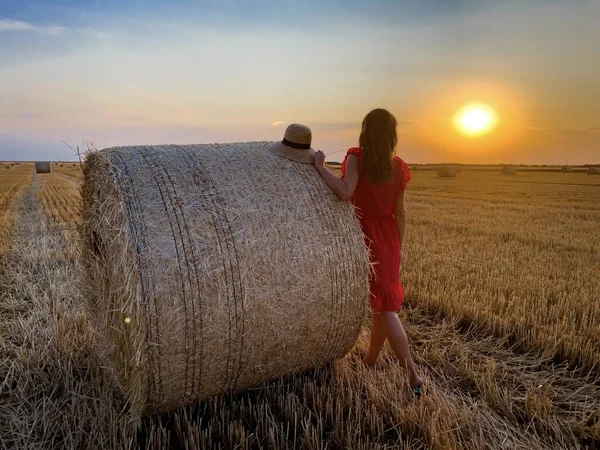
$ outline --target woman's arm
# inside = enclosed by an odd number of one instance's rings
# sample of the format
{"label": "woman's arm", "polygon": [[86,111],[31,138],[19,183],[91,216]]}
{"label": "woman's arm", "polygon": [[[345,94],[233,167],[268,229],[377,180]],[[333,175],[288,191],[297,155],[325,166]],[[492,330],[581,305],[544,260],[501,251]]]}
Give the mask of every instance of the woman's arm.
{"label": "woman's arm", "polygon": [[359,176],[358,163],[358,158],[354,155],[349,155],[346,162],[346,168],[345,175],[343,179],[338,178],[335,174],[328,170],[323,164],[325,155],[321,152],[317,152],[315,156],[315,166],[330,188],[341,198],[345,200],[349,199],[352,195],[357,185]]}
{"label": "woman's arm", "polygon": [[405,195],[405,191],[402,190],[397,200],[395,216],[400,244],[400,248],[402,249],[403,240],[405,235],[406,225]]}

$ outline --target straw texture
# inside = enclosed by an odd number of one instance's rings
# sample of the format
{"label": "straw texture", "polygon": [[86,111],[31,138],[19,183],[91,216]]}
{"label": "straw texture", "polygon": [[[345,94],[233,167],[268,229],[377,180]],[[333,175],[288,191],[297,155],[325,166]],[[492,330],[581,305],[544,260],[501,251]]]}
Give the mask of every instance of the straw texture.
{"label": "straw texture", "polygon": [[49,173],[51,172],[50,163],[51,162],[36,162],[35,165],[36,173]]}
{"label": "straw texture", "polygon": [[101,344],[118,381],[130,401],[134,415],[167,411],[181,404],[210,396],[220,391],[244,389],[280,375],[318,365],[342,356],[351,348],[359,332],[367,305],[369,265],[367,249],[350,204],[340,200],[327,188],[312,166],[280,157],[267,150],[267,142],[181,146],[127,147],[108,149],[88,155],[84,169],[84,240],[89,304]]}

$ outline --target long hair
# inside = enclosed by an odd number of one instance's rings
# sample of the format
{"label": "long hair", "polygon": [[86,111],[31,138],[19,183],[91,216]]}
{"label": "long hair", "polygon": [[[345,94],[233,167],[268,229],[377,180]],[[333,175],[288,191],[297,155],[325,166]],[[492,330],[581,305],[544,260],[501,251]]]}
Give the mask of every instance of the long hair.
{"label": "long hair", "polygon": [[396,119],[391,113],[384,109],[374,109],[367,114],[362,123],[362,129],[359,140],[359,145],[363,151],[363,171],[365,176],[372,182],[376,184],[380,184],[392,181],[393,177],[393,164],[392,160],[398,140],[396,131],[397,123]]}

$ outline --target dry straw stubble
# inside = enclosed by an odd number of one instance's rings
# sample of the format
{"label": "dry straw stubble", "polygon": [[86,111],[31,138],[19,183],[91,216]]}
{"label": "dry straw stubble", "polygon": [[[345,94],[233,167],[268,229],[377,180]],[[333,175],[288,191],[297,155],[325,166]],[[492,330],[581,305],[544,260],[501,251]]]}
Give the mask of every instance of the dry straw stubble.
{"label": "dry straw stubble", "polygon": [[133,415],[170,410],[180,404],[207,397],[223,390],[240,390],[283,374],[322,364],[343,355],[353,344],[362,325],[368,293],[368,255],[351,206],[331,193],[311,165],[290,161],[266,151],[266,143],[255,143],[115,148],[91,154],[85,163],[84,206],[84,238],[87,242],[86,260],[90,304],[97,330],[118,381],[131,403]]}

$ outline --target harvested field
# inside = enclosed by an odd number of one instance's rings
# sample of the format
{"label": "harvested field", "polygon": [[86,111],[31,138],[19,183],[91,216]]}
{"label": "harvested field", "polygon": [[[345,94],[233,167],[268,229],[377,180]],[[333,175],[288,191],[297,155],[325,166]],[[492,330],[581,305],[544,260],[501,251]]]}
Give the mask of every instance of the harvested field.
{"label": "harvested field", "polygon": [[[7,244],[9,240],[13,222],[14,205],[28,186],[32,177],[33,166],[28,164],[24,164],[16,166],[8,172],[3,172],[0,176],[0,259],[7,248]],[[0,266],[0,274],[2,269]]]}
{"label": "harvested field", "polygon": [[578,366],[590,369],[600,364],[600,335],[597,330],[600,323],[600,258],[600,241],[591,237],[600,235],[600,182],[583,174],[520,174],[519,180],[506,178],[499,174],[466,172],[450,185],[427,173],[419,173],[412,184],[410,194],[410,228],[404,268],[404,277],[411,298],[435,311],[481,326],[498,336],[509,338],[523,348],[540,350],[560,360],[567,360]]}
{"label": "harvested field", "polygon": [[94,336],[81,298],[78,236],[72,229],[78,224],[80,171],[57,167],[48,175],[35,175],[33,165],[22,164],[0,173],[0,247],[5,249],[0,276],[0,442],[6,448],[241,448],[473,449],[486,448],[597,448],[600,444],[600,353],[599,244],[594,237],[600,235],[600,179],[581,173],[519,173],[519,177],[503,177],[499,172],[464,172],[449,184],[433,171],[414,172],[407,196],[408,224],[402,276],[407,292],[406,306],[401,315],[427,381],[425,397],[418,401],[410,398],[403,372],[388,350],[376,370],[367,370],[355,360],[366,352],[368,335],[363,332],[350,357],[325,367],[286,377],[239,394],[224,394],[164,416],[148,417],[137,426],[129,420],[127,409],[96,357]]}

